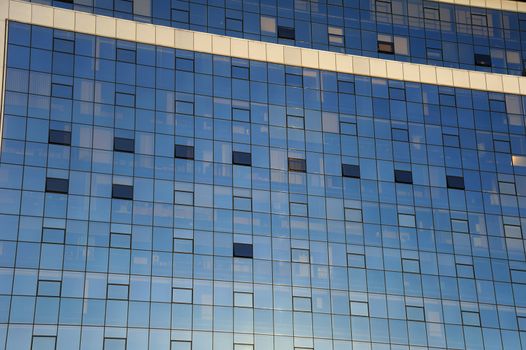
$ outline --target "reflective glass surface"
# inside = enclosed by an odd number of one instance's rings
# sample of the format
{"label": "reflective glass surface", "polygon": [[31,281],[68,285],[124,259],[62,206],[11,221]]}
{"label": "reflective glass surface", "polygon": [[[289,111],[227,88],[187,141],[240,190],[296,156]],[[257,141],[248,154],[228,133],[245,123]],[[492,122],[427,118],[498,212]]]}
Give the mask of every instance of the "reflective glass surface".
{"label": "reflective glass surface", "polygon": [[193,30],[238,37],[359,55],[434,65],[517,75],[523,75],[526,50],[521,43],[526,42],[526,13],[520,13],[421,0],[321,0],[317,1],[297,0],[233,0],[133,0],[31,0],[36,2],[75,10]]}
{"label": "reflective glass surface", "polygon": [[[204,54],[109,39],[10,22],[0,160],[0,349],[13,350],[191,349],[196,350],[361,350],[526,349],[526,259],[524,235],[526,222],[526,97],[350,75]],[[49,142],[50,129],[70,132],[70,144]],[[115,140],[134,140],[133,153],[115,150]],[[233,154],[250,155],[250,164],[233,164]],[[395,181],[398,170],[405,180],[409,172],[412,181]]]}

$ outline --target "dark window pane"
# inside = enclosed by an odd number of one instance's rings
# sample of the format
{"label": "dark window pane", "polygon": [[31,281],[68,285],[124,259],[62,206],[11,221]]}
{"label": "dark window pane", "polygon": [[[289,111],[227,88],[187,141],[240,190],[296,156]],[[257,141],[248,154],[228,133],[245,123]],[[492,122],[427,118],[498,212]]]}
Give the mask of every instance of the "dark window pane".
{"label": "dark window pane", "polygon": [[400,183],[412,184],[413,183],[412,174],[410,171],[399,170],[395,170],[395,182]]}
{"label": "dark window pane", "polygon": [[118,48],[117,51],[117,60],[125,62],[134,63],[135,63],[135,51],[126,49]]}
{"label": "dark window pane", "polygon": [[360,178],[360,167],[357,165],[346,164],[342,164],[342,176],[347,177],[356,178]]}
{"label": "dark window pane", "polygon": [[233,164],[251,166],[251,154],[247,152],[245,152],[233,151],[232,156],[232,160]]}
{"label": "dark window pane", "polygon": [[49,138],[48,140],[50,144],[70,145],[71,143],[71,132],[67,131],[55,130],[49,130]]}
{"label": "dark window pane", "polygon": [[463,177],[457,176],[447,176],[447,186],[448,188],[459,189],[465,189]]}
{"label": "dark window pane", "polygon": [[246,67],[232,66],[232,77],[234,78],[245,79],[249,79],[249,71],[248,67]]}
{"label": "dark window pane", "polygon": [[135,146],[134,139],[115,137],[114,140],[114,151],[126,152],[133,153]]}
{"label": "dark window pane", "polygon": [[290,27],[282,26],[278,26],[278,37],[281,38],[286,39],[295,40],[295,29]]}
{"label": "dark window pane", "polygon": [[492,63],[491,64],[491,59],[490,55],[482,54],[475,54],[474,58],[476,67],[477,66],[487,67],[491,67]]}
{"label": "dark window pane", "polygon": [[194,158],[194,148],[193,146],[179,145],[175,145],[175,156],[176,158],[189,159],[193,160]]}
{"label": "dark window pane", "polygon": [[133,198],[133,186],[116,184],[113,184],[112,189],[112,197],[118,199],[127,199],[132,200]]}
{"label": "dark window pane", "polygon": [[238,243],[234,243],[233,249],[233,253],[234,257],[251,258],[253,258],[253,246],[252,244]]}
{"label": "dark window pane", "polygon": [[394,45],[392,42],[378,41],[377,46],[378,52],[383,53],[390,54],[394,54]]}
{"label": "dark window pane", "polygon": [[58,38],[54,38],[53,43],[54,47],[54,51],[56,51],[68,53],[74,53],[74,41],[70,40],[62,39]]}
{"label": "dark window pane", "polygon": [[305,159],[292,158],[288,158],[288,167],[289,171],[306,172],[306,163]]}
{"label": "dark window pane", "polygon": [[55,178],[46,178],[46,192],[58,193],[67,194],[68,192],[69,184],[69,180],[67,179]]}

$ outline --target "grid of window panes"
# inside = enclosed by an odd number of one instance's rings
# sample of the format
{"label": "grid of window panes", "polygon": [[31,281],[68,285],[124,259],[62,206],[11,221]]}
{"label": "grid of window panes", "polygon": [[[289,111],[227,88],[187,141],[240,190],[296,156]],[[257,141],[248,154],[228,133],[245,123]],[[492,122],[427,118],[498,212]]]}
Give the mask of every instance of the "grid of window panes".
{"label": "grid of window panes", "polygon": [[443,66],[518,75],[524,74],[526,52],[521,43],[526,41],[526,13],[519,13],[420,0],[392,0],[332,1],[322,0],[313,2],[304,0],[292,1],[260,1],[238,0],[234,1],[168,0],[108,0],[104,1],[82,0],[38,0],[38,2],[77,10],[200,31],[332,51]]}
{"label": "grid of window panes", "polygon": [[526,260],[522,226],[526,225],[526,150],[524,97],[381,79],[235,59],[109,39],[11,22],[8,29],[7,70],[0,166],[0,348],[8,350],[190,349],[199,350],[488,349],[518,350],[526,347]]}

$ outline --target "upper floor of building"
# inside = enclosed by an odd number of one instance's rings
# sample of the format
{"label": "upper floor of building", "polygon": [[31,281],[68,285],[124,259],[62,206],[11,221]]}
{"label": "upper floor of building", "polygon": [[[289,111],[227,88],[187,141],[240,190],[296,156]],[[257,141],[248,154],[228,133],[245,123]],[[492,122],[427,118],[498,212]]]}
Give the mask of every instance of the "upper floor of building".
{"label": "upper floor of building", "polygon": [[214,0],[32,0],[44,4],[109,16],[217,34],[316,49],[416,63],[506,74],[521,75],[525,74],[526,56],[526,12],[501,10],[452,4],[444,1],[402,0],[322,0],[314,2],[301,0],[238,0],[232,1]]}

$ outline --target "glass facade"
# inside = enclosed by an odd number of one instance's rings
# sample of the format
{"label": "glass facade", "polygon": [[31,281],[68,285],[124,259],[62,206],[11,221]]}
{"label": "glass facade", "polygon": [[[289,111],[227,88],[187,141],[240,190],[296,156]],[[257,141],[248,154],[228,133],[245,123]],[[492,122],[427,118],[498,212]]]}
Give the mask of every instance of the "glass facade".
{"label": "glass facade", "polygon": [[187,29],[324,50],[425,64],[517,75],[523,75],[526,59],[526,13],[511,12],[421,0],[321,0],[317,1],[297,0],[263,0],[259,1],[243,0],[137,0],[133,1],[123,0],[32,0],[37,2],[105,15]]}
{"label": "glass facade", "polygon": [[[169,48],[9,21],[0,152],[0,350],[526,350],[526,190],[526,96],[368,77]],[[430,61],[417,55],[412,40],[437,40],[442,45],[467,45],[473,57],[478,39],[425,38],[428,31],[411,30],[409,54],[398,57],[396,40],[375,40],[386,28],[378,22],[380,7],[392,4],[382,19],[412,23],[411,17],[394,15],[423,3],[376,1],[376,14],[367,12],[370,2],[329,4],[295,1],[295,11],[283,11],[269,24],[259,19],[264,15],[276,16],[278,5],[261,2],[167,3],[155,0],[149,21],[276,42],[277,36],[262,36],[259,25],[281,24],[282,43],[316,47],[316,39],[301,36],[303,25],[335,22],[346,26],[342,51],[376,56],[377,49],[396,52],[383,57],[442,65],[461,66],[460,62]],[[477,58],[486,63],[489,51],[492,71],[520,74],[523,66],[495,65],[494,52],[511,48],[521,55],[519,20],[526,15],[426,2],[424,9],[471,11],[471,20],[480,12],[515,30],[494,29],[502,35],[516,35],[517,41],[490,37]],[[126,17],[140,4],[126,1],[75,2],[73,8]],[[236,31],[203,23],[193,28],[193,7],[216,10],[203,19],[220,20],[228,13],[238,13],[244,25]],[[373,51],[351,47],[351,36],[363,37],[366,31],[375,38]],[[174,9],[189,8],[188,22],[174,23]],[[415,15],[414,22],[426,27],[429,21]],[[357,21],[355,13],[377,19]],[[455,25],[434,21],[444,29],[460,25]],[[299,8],[309,5],[308,17]],[[337,49],[325,42],[320,48]],[[390,33],[400,33],[392,23]],[[474,32],[471,22],[464,27]]]}

